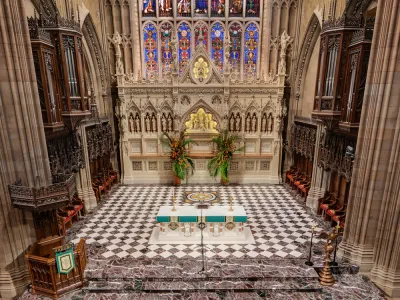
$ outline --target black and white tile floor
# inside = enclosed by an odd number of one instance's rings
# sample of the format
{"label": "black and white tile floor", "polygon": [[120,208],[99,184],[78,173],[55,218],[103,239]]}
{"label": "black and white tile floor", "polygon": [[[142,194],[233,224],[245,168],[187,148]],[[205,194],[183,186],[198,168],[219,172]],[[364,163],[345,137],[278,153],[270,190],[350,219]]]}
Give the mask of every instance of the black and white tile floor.
{"label": "black and white tile floor", "polygon": [[[174,192],[177,197],[177,205],[192,205],[184,203],[184,191],[218,191],[220,200],[219,205],[229,205],[229,197],[233,196],[233,205],[243,205],[247,213],[248,219],[247,225],[252,231],[256,244],[242,245],[205,245],[205,256],[209,258],[294,258],[305,257],[309,243],[311,227],[315,220],[297,200],[281,185],[252,185],[230,186],[225,187],[209,185],[170,187],[172,186],[120,186],[115,189],[108,198],[85,223],[83,227],[77,233],[73,242],[77,243],[80,238],[85,238],[88,245],[96,244],[102,257],[108,259],[115,259],[127,257],[140,258],[199,258],[201,254],[201,249],[199,245],[182,244],[178,245],[149,245],[148,241],[154,227],[157,226],[155,218],[160,206],[170,204]],[[318,239],[314,239],[315,243],[319,243]]]}

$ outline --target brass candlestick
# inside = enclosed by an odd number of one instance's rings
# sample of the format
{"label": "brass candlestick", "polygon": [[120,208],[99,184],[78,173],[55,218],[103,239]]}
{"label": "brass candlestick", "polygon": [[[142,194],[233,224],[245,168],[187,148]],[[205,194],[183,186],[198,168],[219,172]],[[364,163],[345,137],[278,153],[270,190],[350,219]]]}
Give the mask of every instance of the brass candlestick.
{"label": "brass candlestick", "polygon": [[324,266],[322,270],[319,274],[319,281],[321,285],[328,286],[333,286],[335,282],[335,280],[333,276],[332,275],[330,265],[331,262],[330,257],[334,249],[332,242],[335,241],[338,235],[335,231],[334,229],[328,236],[327,241],[324,247],[325,251],[325,261]]}
{"label": "brass candlestick", "polygon": [[232,204],[232,197],[228,198],[230,199],[230,207],[229,211],[233,211]]}
{"label": "brass candlestick", "polygon": [[172,200],[173,206],[172,211],[176,211],[175,202],[176,199],[174,195],[172,198]]}

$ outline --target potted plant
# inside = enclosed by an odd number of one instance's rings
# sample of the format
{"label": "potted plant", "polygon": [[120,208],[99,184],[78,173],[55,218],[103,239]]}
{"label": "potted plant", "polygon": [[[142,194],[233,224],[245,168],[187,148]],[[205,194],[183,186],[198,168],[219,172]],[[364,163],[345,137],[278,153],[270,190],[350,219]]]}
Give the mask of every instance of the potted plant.
{"label": "potted plant", "polygon": [[170,149],[166,152],[170,158],[172,163],[172,167],[174,174],[174,185],[179,185],[181,182],[187,175],[189,168],[191,168],[193,173],[194,168],[194,164],[193,159],[189,157],[188,145],[194,142],[189,138],[185,138],[183,131],[178,136],[172,137],[164,131],[160,139],[161,143]]}
{"label": "potted plant", "polygon": [[220,174],[221,180],[221,184],[225,185],[229,184],[228,171],[232,157],[234,153],[242,151],[245,147],[236,148],[235,142],[241,138],[236,135],[229,134],[228,130],[225,130],[220,133],[214,138],[212,140],[216,145],[216,155],[212,158],[208,164],[208,169],[211,176],[216,177]]}

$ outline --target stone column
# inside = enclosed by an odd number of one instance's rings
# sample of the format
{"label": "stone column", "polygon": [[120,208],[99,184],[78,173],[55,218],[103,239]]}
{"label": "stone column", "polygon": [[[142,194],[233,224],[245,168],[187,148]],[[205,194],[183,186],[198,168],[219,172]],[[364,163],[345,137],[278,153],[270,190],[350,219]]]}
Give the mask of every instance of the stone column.
{"label": "stone column", "polygon": [[262,33],[262,45],[260,53],[261,53],[261,60],[260,77],[262,80],[266,80],[268,76],[269,70],[270,49],[271,29],[272,14],[272,10],[273,0],[267,0],[262,4],[264,5],[263,10]]}
{"label": "stone column", "polygon": [[92,211],[97,206],[97,202],[94,191],[93,192],[90,170],[90,165],[87,145],[86,128],[85,126],[80,126],[78,130],[81,137],[85,167],[79,170],[76,180],[77,184],[77,190],[79,198],[84,201],[85,209],[88,212]]}
{"label": "stone column", "polygon": [[12,208],[8,186],[20,177],[24,186],[45,185],[51,184],[51,176],[39,100],[26,15],[23,0],[1,0],[0,5],[0,143],[0,282],[0,297],[7,298],[13,297],[22,292],[30,281],[24,258],[24,254],[29,245],[36,239],[31,214]]}
{"label": "stone column", "polygon": [[340,247],[340,256],[360,265],[362,271],[371,271],[372,280],[393,297],[400,297],[400,225],[399,218],[400,208],[399,173],[400,158],[400,103],[399,99],[400,89],[400,24],[398,20],[400,16],[400,3],[396,0],[378,1],[377,12],[366,86],[354,165],[343,241]]}
{"label": "stone column", "polygon": [[318,199],[324,195],[325,191],[325,187],[323,184],[323,180],[324,170],[318,166],[318,156],[320,144],[321,134],[324,129],[322,125],[317,125],[316,141],[314,154],[313,165],[312,180],[311,185],[306,202],[306,205],[311,208],[313,212],[317,213],[318,209]]}

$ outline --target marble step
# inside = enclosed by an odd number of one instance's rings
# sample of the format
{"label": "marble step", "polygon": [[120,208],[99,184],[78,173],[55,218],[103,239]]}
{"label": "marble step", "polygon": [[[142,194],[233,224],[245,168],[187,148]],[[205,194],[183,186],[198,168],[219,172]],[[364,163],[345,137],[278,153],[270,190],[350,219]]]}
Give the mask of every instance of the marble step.
{"label": "marble step", "polygon": [[321,300],[325,299],[326,295],[320,291],[312,292],[295,292],[281,291],[251,292],[243,292],[239,293],[230,291],[226,292],[190,292],[168,293],[160,293],[156,294],[148,293],[117,293],[100,293],[86,294],[83,299],[88,300],[116,300],[114,299],[123,300],[168,300],[172,299],[177,300],[222,300],[220,299],[229,300],[257,300],[261,299],[276,300]]}
{"label": "marble step", "polygon": [[283,291],[288,292],[314,292],[321,291],[322,287],[318,282],[317,278],[292,278],[288,277],[286,278],[247,278],[243,279],[237,278],[209,278],[181,280],[170,278],[171,279],[138,280],[98,281],[90,280],[83,290],[89,293],[138,293],[142,292],[149,293],[178,293],[190,291],[193,292],[197,291],[210,292],[224,292],[233,291],[238,293],[249,292]]}

